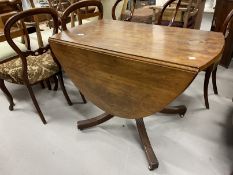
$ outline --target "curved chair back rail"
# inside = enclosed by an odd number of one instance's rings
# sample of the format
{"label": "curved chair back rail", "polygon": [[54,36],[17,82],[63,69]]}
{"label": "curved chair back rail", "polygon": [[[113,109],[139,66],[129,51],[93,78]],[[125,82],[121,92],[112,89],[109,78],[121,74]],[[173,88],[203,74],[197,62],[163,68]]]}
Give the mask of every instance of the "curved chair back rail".
{"label": "curved chair back rail", "polygon": [[[101,2],[100,1],[90,0],[86,0],[88,1],[83,1],[77,2],[68,7],[64,12],[61,18],[62,25],[62,29],[65,30],[67,30],[66,23],[68,17],[72,12],[76,12],[78,16],[79,25],[83,24],[82,23],[82,20],[85,19],[93,17],[99,16],[99,19],[102,19],[103,17],[103,6]],[[88,12],[88,7],[93,7],[93,6],[98,8],[98,11],[96,12]],[[81,8],[85,8],[85,12],[81,12],[80,10]]]}
{"label": "curved chair back rail", "polygon": [[[10,17],[23,10],[22,8],[22,4],[21,0],[0,0],[0,30],[1,28],[0,35],[0,42],[6,41],[6,39],[3,33],[3,30],[5,26],[6,22]],[[18,24],[14,29],[16,29],[10,34],[14,37],[18,37],[23,35],[21,34],[23,33]]]}
{"label": "curved chair back rail", "polygon": [[[24,34],[28,36],[26,28],[24,22],[23,22],[25,18],[36,15],[45,14],[50,15],[52,18],[54,22],[53,34],[58,33],[58,23],[59,25],[58,15],[56,11],[50,8],[34,8],[36,9],[31,9],[20,12],[8,19],[5,26],[4,31],[5,36],[8,43],[20,57],[22,61],[23,73],[24,80],[26,84],[30,82],[28,82],[27,67],[27,61],[26,57],[30,55],[36,56],[46,52],[50,49],[49,45],[47,45],[44,47],[38,47],[40,48],[34,51],[28,51],[24,52],[20,50],[18,46],[16,45],[11,36],[11,29],[19,20],[22,24],[23,26]],[[54,59],[55,62],[58,63],[57,60]],[[29,42],[28,44],[30,45],[30,40],[27,41]]]}
{"label": "curved chair back rail", "polygon": [[0,0],[0,7],[1,11],[0,13],[5,13],[13,11],[18,11],[22,10],[22,1],[20,0]]}
{"label": "curved chair back rail", "polygon": [[233,10],[227,15],[226,19],[225,19],[223,24],[220,30],[220,32],[222,32],[225,36],[226,38],[227,36],[227,31],[229,27],[230,23],[231,24],[233,17]]}
{"label": "curved chair back rail", "polygon": [[49,7],[55,9],[56,11],[60,11],[63,12],[67,7],[71,5],[71,2],[67,0],[48,0]]}
{"label": "curved chair back rail", "polygon": [[[177,0],[175,0],[170,0],[166,2],[163,7],[160,15],[158,21],[158,25],[161,25],[162,21],[163,15],[167,7],[173,3],[175,1]],[[172,26],[173,23],[176,17],[178,11],[181,4],[181,0],[178,0],[178,2],[177,2],[175,10],[172,18],[171,21],[170,21],[168,26]]]}
{"label": "curved chair back rail", "polygon": [[[133,6],[131,10],[130,8],[130,13],[129,17],[128,17],[125,19],[123,19],[123,14],[120,15],[120,20],[126,21],[130,21],[132,19],[134,12],[134,10],[136,6],[136,0],[133,0]],[[112,19],[115,20],[116,20],[116,8],[118,5],[122,0],[116,0],[116,1],[113,6],[112,9]]]}
{"label": "curved chair back rail", "polygon": [[167,25],[170,26],[176,26],[175,21],[177,17],[179,10],[183,11],[182,17],[183,19],[183,25],[178,27],[190,28],[194,27],[195,23],[195,19],[198,13],[198,7],[200,3],[200,0],[187,0],[187,2],[183,2],[183,0],[177,0],[179,1],[173,0],[168,0],[164,5],[162,9],[158,18],[158,25],[162,25],[163,17],[164,13],[166,10],[166,9],[170,8],[171,5],[174,4],[174,11]]}
{"label": "curved chair back rail", "polygon": [[112,9],[112,19],[115,20],[116,20],[116,14],[115,13],[117,5],[123,0],[116,0],[116,1],[113,6]]}

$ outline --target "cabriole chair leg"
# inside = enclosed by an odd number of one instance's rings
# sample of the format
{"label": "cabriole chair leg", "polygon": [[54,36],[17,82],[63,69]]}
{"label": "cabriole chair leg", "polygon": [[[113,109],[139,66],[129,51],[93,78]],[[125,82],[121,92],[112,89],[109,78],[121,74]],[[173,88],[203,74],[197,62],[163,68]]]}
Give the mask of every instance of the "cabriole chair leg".
{"label": "cabriole chair leg", "polygon": [[58,87],[58,80],[55,74],[53,77],[54,82],[55,86],[54,84],[54,89],[52,90],[57,91]]}
{"label": "cabriole chair leg", "polygon": [[5,80],[0,79],[0,88],[3,92],[7,98],[8,102],[9,100],[10,105],[9,106],[9,110],[12,111],[13,109],[14,104],[12,95],[10,93],[6,87],[4,81]]}
{"label": "cabriole chair leg", "polygon": [[212,82],[213,86],[214,94],[218,94],[218,92],[216,80],[217,67],[213,70],[212,75]]}
{"label": "cabriole chair leg", "polygon": [[208,69],[207,71],[206,69],[204,84],[204,95],[205,105],[208,110],[209,108],[208,93],[208,87],[209,81],[211,74],[211,72],[209,68]]}
{"label": "cabriole chair leg", "polygon": [[42,89],[46,88],[45,87],[43,81],[41,81],[40,84]]}
{"label": "cabriole chair leg", "polygon": [[48,79],[45,80],[48,90],[51,90],[51,87],[50,80]]}

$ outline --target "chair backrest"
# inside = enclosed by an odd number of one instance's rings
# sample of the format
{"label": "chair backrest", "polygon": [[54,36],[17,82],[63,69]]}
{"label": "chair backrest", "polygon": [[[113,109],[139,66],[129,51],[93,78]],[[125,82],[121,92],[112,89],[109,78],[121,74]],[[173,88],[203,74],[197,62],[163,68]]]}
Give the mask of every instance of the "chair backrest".
{"label": "chair backrest", "polygon": [[[11,30],[16,23],[18,23],[22,24],[22,26],[24,34],[28,36],[28,38],[31,38],[32,37],[29,37],[24,20],[25,18],[32,17],[38,15],[44,14],[49,15],[52,17],[54,23],[53,34],[57,33],[58,31],[59,20],[58,19],[58,15],[56,11],[50,8],[33,8],[35,9],[31,9],[20,12],[10,18],[9,19],[6,23],[4,30],[4,34],[8,43],[19,56],[21,58],[22,62],[23,71],[24,77],[27,77],[27,58],[30,54],[31,55],[35,56],[40,55],[48,51],[50,48],[48,44],[46,46],[42,47],[39,46],[39,48],[34,50],[29,50],[24,52],[20,50],[13,40],[12,36],[11,35]],[[28,44],[30,45],[30,39]]]}
{"label": "chair backrest", "polygon": [[[161,25],[162,23],[165,12],[167,12],[169,13],[168,18],[170,19],[166,19],[167,21],[167,25],[170,26],[176,26],[175,24],[178,17],[178,22],[182,22],[183,24],[183,25],[179,27],[189,28],[193,28],[195,24],[195,19],[198,13],[198,8],[201,1],[202,0],[168,0],[164,5],[160,13],[160,15],[158,19],[158,25]],[[170,10],[170,14],[169,12]]]}
{"label": "chair backrest", "polygon": [[2,28],[3,29],[7,20],[12,16],[17,13],[17,12],[22,11],[22,4],[21,0],[0,0],[0,28]]}
{"label": "chair backrest", "polygon": [[55,9],[56,11],[60,11],[63,12],[67,7],[71,5],[71,2],[68,0],[48,0],[49,7]]}
{"label": "chair backrest", "polygon": [[[99,16],[98,20],[103,18],[103,6],[101,2],[100,1],[92,0],[84,0],[86,1],[81,1],[74,3],[65,10],[61,18],[62,25],[62,29],[65,30],[67,30],[66,24],[67,22],[67,20],[70,14],[74,12],[76,13],[78,18],[79,24],[80,25],[82,24],[82,20],[85,19]],[[91,7],[95,7],[95,10],[91,11],[88,9]],[[97,6],[98,10],[99,11],[95,11]]]}
{"label": "chair backrest", "polygon": [[231,10],[230,13],[229,13],[224,21],[224,22],[221,28],[219,29],[221,30],[216,32],[222,32],[224,34],[225,38],[227,38],[229,33],[230,27],[230,25],[233,25],[232,23],[233,21],[233,10]]}
{"label": "chair backrest", "polygon": [[14,11],[21,11],[22,9],[22,4],[21,0],[0,0],[0,10],[1,8],[0,14],[5,13],[11,12]]}
{"label": "chair backrest", "polygon": [[[121,10],[120,20],[126,21],[130,21],[132,19],[134,11],[136,7],[136,0],[132,0],[130,4],[129,11],[130,12],[129,15],[127,15],[125,14],[126,8],[125,10],[123,6],[123,8],[122,12]],[[118,19],[116,17],[116,9],[119,4],[122,0],[116,0],[116,1],[113,6],[112,9],[112,19],[114,20]],[[124,3],[127,2],[129,1],[124,1]]]}

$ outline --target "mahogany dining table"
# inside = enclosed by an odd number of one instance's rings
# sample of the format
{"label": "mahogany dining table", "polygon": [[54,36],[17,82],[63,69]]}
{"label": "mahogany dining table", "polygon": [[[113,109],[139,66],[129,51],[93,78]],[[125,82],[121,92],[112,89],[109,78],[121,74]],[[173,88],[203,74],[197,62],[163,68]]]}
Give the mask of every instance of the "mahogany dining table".
{"label": "mahogany dining table", "polygon": [[135,119],[140,138],[148,161],[150,170],[157,168],[159,164],[149,140],[144,123],[143,118],[159,112],[170,113],[177,113],[183,116],[186,111],[186,106],[179,106],[171,108],[166,107],[188,87],[200,71],[204,70],[219,59],[224,46],[224,36],[220,33],[171,27],[161,26],[110,20],[97,20],[99,21],[93,22],[65,30],[53,36],[49,40],[52,51],[69,77],[84,95],[88,99],[105,112],[101,115],[93,118],[78,122],[78,128],[82,130],[102,123],[116,116],[128,119]]}

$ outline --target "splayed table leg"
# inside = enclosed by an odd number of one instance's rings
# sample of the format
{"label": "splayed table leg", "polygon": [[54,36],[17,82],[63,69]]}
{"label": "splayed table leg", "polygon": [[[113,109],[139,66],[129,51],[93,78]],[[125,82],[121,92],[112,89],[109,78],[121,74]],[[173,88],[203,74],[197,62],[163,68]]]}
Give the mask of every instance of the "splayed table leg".
{"label": "splayed table leg", "polygon": [[113,115],[106,113],[104,113],[96,117],[90,119],[79,121],[78,120],[77,125],[78,129],[82,130],[98,125],[107,121],[114,117]]}
{"label": "splayed table leg", "polygon": [[187,107],[185,105],[181,105],[179,106],[175,106],[164,108],[164,109],[160,111],[160,113],[169,114],[179,114],[181,118],[183,118],[187,110]]}
{"label": "splayed table leg", "polygon": [[159,163],[154,152],[152,147],[150,143],[149,137],[148,137],[147,133],[143,119],[135,119],[136,121],[138,131],[143,147],[145,153],[149,164],[149,170],[153,170],[157,168],[158,168],[159,164]]}
{"label": "splayed table leg", "polygon": [[[149,164],[149,170],[153,170],[159,167],[159,163],[154,152],[152,147],[150,143],[149,137],[148,137],[143,118],[139,119],[135,119],[136,121],[137,128],[143,147],[145,153]],[[96,126],[109,120],[115,116],[113,115],[108,113],[104,113],[96,117],[90,119],[79,121],[77,123],[78,129],[83,130],[91,127]],[[161,113],[170,114],[178,114],[182,117],[186,113],[187,109],[186,106],[182,105],[181,106],[177,106],[166,108],[164,108],[161,112],[160,110]]]}

